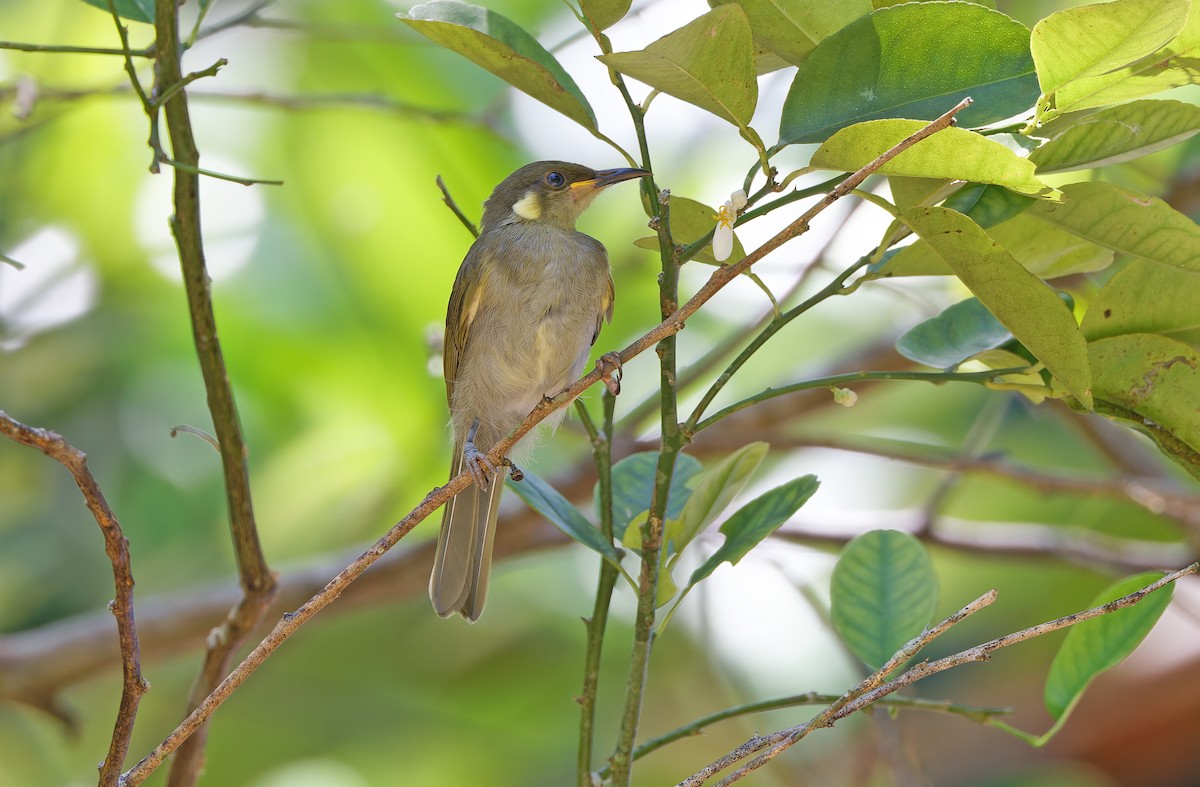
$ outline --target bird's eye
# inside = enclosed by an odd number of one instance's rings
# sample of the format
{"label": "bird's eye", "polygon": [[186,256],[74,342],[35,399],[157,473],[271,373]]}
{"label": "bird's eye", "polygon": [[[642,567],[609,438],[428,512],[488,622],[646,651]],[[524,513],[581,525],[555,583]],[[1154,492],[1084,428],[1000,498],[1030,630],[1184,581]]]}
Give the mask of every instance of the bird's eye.
{"label": "bird's eye", "polygon": [[560,189],[566,185],[566,178],[560,173],[556,171],[551,171],[545,176],[544,180],[551,188]]}

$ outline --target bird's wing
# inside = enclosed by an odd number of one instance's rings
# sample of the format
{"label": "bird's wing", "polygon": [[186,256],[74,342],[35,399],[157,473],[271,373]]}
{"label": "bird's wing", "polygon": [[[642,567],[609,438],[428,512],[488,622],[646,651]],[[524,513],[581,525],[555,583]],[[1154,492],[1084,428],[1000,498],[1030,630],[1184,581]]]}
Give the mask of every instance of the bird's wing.
{"label": "bird's wing", "polygon": [[470,250],[460,266],[452,290],[447,310],[443,356],[443,368],[447,391],[447,401],[450,403],[459,363],[468,343],[470,326],[476,317],[483,292],[487,269],[486,254],[477,243]]}
{"label": "bird's wing", "polygon": [[591,340],[591,344],[595,344],[603,324],[605,322],[611,323],[613,317],[615,300],[615,289],[612,277],[610,272],[608,277],[606,293],[600,304],[600,314],[597,316],[596,327]]}

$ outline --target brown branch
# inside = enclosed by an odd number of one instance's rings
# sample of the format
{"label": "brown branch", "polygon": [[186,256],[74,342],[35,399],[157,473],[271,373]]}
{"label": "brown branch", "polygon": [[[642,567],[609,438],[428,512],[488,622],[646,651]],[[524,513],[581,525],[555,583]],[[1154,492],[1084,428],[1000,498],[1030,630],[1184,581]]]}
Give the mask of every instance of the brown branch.
{"label": "brown branch", "polygon": [[1014,632],[932,662],[926,661],[916,665],[892,680],[884,682],[888,673],[917,653],[955,623],[995,600],[995,590],[990,592],[908,643],[886,664],[807,723],[764,736],[756,736],[690,777],[679,783],[678,787],[700,787],[710,778],[756,752],[769,749],[718,783],[717,787],[727,787],[763,765],[817,729],[833,726],[835,722],[869,706],[896,691],[939,672],[968,663],[988,661],[996,650],[1084,622],[1136,604],[1150,594],[1183,577],[1200,571],[1200,563],[1193,563],[1183,569],[1167,574],[1144,588],[1103,605]]}
{"label": "brown branch", "polygon": [[[116,619],[123,676],[121,697],[108,753],[100,768],[99,787],[110,787],[117,784],[128,749],[141,696],[150,688],[141,673],[139,646],[133,607],[133,579],[128,543],[97,482],[87,466],[87,456],[56,433],[23,425],[0,410],[0,433],[19,443],[39,450],[62,465],[71,473],[102,533],[106,552],[113,568],[115,595],[109,609]],[[111,638],[111,630],[105,625],[105,640]]]}
{"label": "brown branch", "polygon": [[[464,471],[444,485],[431,491],[420,504],[295,612],[284,616],[272,630],[182,723],[156,748],[121,778],[122,787],[140,784],[162,761],[202,726],[211,714],[285,641],[306,621],[335,600],[357,577],[431,513],[472,482],[469,472]],[[954,115],[971,104],[968,98],[851,175],[786,228],[736,264],[720,267],[691,299],[653,329],[620,352],[621,361],[626,362],[663,339],[683,329],[685,321],[730,281],[775,249],[807,231],[809,222],[836,200],[843,197],[892,158],[928,136],[953,124]],[[552,413],[567,406],[601,378],[597,368],[553,398],[543,399],[512,434],[498,442],[487,455],[494,465],[501,463],[514,444]],[[184,104],[175,106],[176,118],[172,138],[179,158],[177,135],[195,152]],[[180,78],[176,61],[173,74],[155,75],[158,84],[172,84]],[[167,104],[168,122],[172,126],[172,104],[185,98],[183,94]],[[160,34],[166,12],[159,6]],[[191,215],[198,216],[198,204]]]}
{"label": "brown branch", "polygon": [[[206,71],[184,76],[180,61],[182,53],[176,2],[157,2],[155,20],[155,48],[153,100],[143,102],[152,126],[152,148],[157,139],[157,110],[162,108],[172,149],[174,192],[174,211],[169,221],[180,259],[196,349],[221,455],[233,546],[244,596],[231,608],[223,623],[211,633],[203,665],[187,701],[191,712],[227,672],[237,652],[257,624],[276,590],[276,579],[266,563],[255,523],[247,462],[248,450],[242,433],[232,389],[218,339],[202,239],[199,194],[199,154],[193,134],[185,86],[193,79],[216,72],[223,60]],[[168,787],[188,787],[194,783],[200,770],[207,729],[203,725],[180,751],[168,777]],[[134,88],[141,94],[135,75],[130,73]]]}

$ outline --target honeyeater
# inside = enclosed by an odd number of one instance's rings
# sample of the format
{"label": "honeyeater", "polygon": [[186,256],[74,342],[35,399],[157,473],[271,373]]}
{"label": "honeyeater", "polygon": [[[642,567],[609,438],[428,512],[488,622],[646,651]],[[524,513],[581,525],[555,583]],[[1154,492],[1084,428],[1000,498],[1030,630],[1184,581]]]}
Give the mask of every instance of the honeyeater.
{"label": "honeyeater", "polygon": [[446,504],[430,582],[430,595],[435,611],[444,618],[456,612],[471,621],[478,619],[485,605],[497,512],[508,468],[495,468],[484,455],[521,423],[542,398],[557,394],[581,375],[603,322],[611,319],[615,293],[605,246],[575,229],[576,220],[602,189],[615,183],[651,174],[643,169],[626,168],[597,171],[581,165],[558,161],[542,161],[523,166],[501,182],[485,202],[479,235],[461,263],[450,295],[445,326],[444,371],[454,444],[451,479],[466,468],[476,481]]}

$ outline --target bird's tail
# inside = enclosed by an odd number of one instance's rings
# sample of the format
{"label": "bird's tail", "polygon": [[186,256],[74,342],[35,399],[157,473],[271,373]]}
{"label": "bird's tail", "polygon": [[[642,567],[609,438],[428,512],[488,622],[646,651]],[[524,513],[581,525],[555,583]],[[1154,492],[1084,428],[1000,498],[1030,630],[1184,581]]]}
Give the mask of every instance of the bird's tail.
{"label": "bird's tail", "polygon": [[[449,501],[445,508],[430,581],[429,592],[434,609],[443,618],[457,612],[473,623],[481,615],[486,601],[498,509],[508,468],[502,467],[492,478],[485,491],[473,483]],[[450,478],[455,477],[463,469],[463,447],[458,444]]]}

